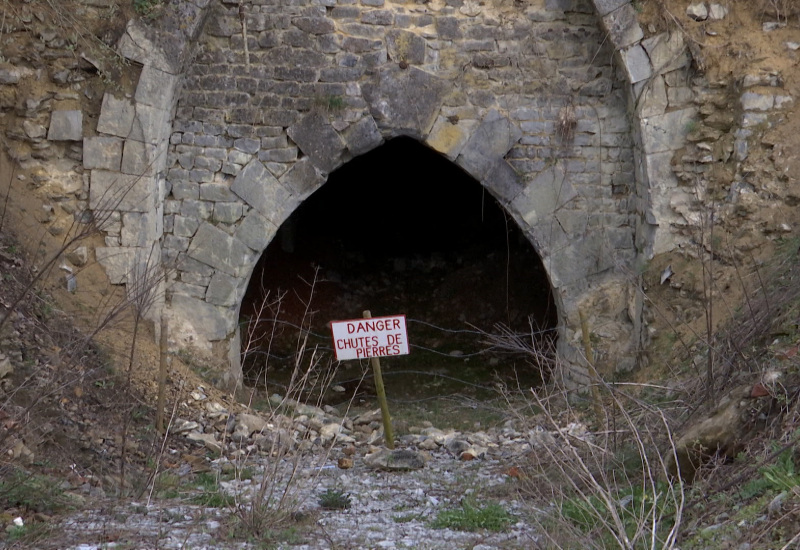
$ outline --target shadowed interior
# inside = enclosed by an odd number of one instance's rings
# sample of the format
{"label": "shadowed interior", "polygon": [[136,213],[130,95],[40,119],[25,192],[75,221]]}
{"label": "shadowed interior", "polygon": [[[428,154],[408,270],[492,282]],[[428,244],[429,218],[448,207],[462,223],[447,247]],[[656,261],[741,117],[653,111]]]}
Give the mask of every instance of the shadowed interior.
{"label": "shadowed interior", "polygon": [[489,378],[494,372],[519,363],[509,356],[485,351],[489,347],[475,331],[493,331],[498,323],[528,335],[534,329],[554,334],[558,316],[546,272],[534,248],[494,198],[477,181],[439,154],[409,138],[397,138],[354,160],[331,174],[327,182],[301,205],[283,225],[256,265],[241,310],[245,378],[252,381],[290,366],[298,348],[299,326],[311,330],[308,342],[333,355],[328,322],[359,317],[368,308],[374,316],[406,314],[412,355],[385,360],[390,365],[431,369],[477,369],[472,379]]}

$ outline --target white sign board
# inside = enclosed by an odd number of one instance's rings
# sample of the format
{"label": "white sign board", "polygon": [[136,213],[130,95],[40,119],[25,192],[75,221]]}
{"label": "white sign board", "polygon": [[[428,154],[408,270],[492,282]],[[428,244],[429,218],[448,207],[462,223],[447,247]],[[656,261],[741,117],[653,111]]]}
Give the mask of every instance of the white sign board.
{"label": "white sign board", "polygon": [[405,315],[338,321],[330,322],[336,356],[337,361],[375,357],[384,357],[408,354],[409,350]]}

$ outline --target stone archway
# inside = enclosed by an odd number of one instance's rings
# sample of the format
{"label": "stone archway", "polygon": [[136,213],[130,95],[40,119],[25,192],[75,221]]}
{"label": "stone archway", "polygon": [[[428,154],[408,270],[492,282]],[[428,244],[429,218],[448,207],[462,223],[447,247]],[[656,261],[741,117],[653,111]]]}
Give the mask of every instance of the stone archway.
{"label": "stone archway", "polygon": [[144,65],[134,98],[125,100],[106,94],[96,136],[86,142],[95,151],[86,167],[91,169],[90,202],[116,181],[129,181],[133,192],[120,207],[119,223],[108,229],[107,247],[96,249],[113,282],[124,283],[138,260],[160,249],[164,264],[175,268],[163,311],[170,318],[173,346],[195,346],[225,358],[238,347],[235,334],[238,307],[252,266],[288,215],[323,183],[328,172],[398,134],[414,137],[454,161],[494,195],[539,250],[559,300],[565,328],[560,353],[570,364],[582,363],[575,343],[579,309],[589,310],[600,330],[601,355],[616,366],[639,347],[641,305],[630,292],[629,267],[636,256],[662,247],[660,220],[669,221],[668,201],[675,178],[664,166],[672,150],[682,147],[681,129],[694,112],[690,106],[668,104],[662,74],[683,70],[688,61],[682,41],[663,35],[645,40],[628,0],[546,2],[516,8],[488,4],[457,7],[436,3],[418,9],[395,4],[290,7],[278,13],[257,5],[229,5],[224,2],[172,4],[158,29],[132,23],[119,45],[121,54]]}
{"label": "stone archway", "polygon": [[[504,209],[485,188],[448,159],[410,138],[399,136],[354,159],[332,173],[323,186],[301,204],[284,223],[255,266],[240,311],[244,376],[251,383],[266,379],[257,374],[265,369],[268,355],[272,371],[292,371],[301,326],[307,347],[321,352],[329,347],[328,324],[331,320],[356,316],[368,308],[374,315],[402,313],[407,316],[415,363],[426,348],[431,361],[456,349],[456,354],[485,352],[487,345],[472,330],[496,331],[499,324],[521,334],[538,332],[537,340],[550,346],[558,337],[558,306],[544,267],[536,251]],[[458,365],[481,372],[475,362]],[[480,359],[488,370],[489,357],[484,353]],[[532,379],[541,373],[524,373]]]}

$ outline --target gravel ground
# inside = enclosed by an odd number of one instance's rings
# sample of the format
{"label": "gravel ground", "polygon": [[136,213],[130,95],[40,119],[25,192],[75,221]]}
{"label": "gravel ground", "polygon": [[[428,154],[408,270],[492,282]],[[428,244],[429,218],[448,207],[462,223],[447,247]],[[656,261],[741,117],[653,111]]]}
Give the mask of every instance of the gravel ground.
{"label": "gravel ground", "polygon": [[[524,519],[530,512],[516,494],[512,480],[504,474],[510,453],[507,449],[485,458],[468,461],[457,460],[444,449],[426,454],[430,458],[423,469],[398,472],[383,471],[370,468],[358,457],[352,469],[339,469],[333,459],[308,458],[300,470],[292,487],[302,501],[299,510],[305,518],[297,524],[297,534],[288,541],[277,543],[276,548],[313,549],[354,549],[401,548],[426,549],[470,549],[477,550],[531,548],[536,537],[532,527]],[[233,512],[230,507],[212,508],[189,504],[184,500],[114,503],[72,517],[61,526],[64,540],[70,540],[67,550],[96,550],[108,548],[177,549],[227,549],[264,548],[260,543],[233,541],[228,536]],[[496,533],[483,530],[471,532],[446,528],[433,528],[430,523],[441,511],[460,508],[464,499],[481,507],[490,503],[498,504],[514,516],[513,523],[503,532]],[[266,471],[272,471],[275,465],[262,455],[251,465],[252,479],[222,481],[219,488],[240,500],[248,498]],[[319,495],[328,489],[343,491],[350,495],[351,507],[345,510],[323,510],[318,503]],[[221,459],[212,464],[214,469],[225,470],[227,459]],[[280,466],[285,474],[291,465],[287,462]]]}

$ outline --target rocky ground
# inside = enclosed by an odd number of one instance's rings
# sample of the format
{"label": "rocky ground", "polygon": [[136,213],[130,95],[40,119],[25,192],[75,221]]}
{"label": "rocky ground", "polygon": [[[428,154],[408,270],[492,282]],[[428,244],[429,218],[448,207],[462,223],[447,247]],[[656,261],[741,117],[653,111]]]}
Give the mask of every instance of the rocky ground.
{"label": "rocky ground", "polygon": [[[225,448],[225,457],[180,464],[173,474],[186,480],[181,490],[195,495],[204,488],[192,486],[193,475],[202,470],[219,480],[215,490],[227,505],[213,507],[192,502],[191,497],[113,502],[91,512],[74,515],[62,521],[63,544],[69,540],[69,548],[88,550],[128,544],[157,548],[256,548],[240,534],[238,542],[229,540],[239,521],[238,513],[261,494],[259,489],[288,493],[285,512],[295,518],[274,535],[279,546],[314,549],[333,548],[529,548],[538,535],[525,518],[532,512],[517,493],[517,472],[508,466],[530,449],[529,438],[511,427],[470,434],[428,428],[411,428],[415,433],[400,437],[394,452],[368,443],[380,441],[379,410],[342,421],[315,407],[300,406],[294,411],[305,413],[292,419],[278,414],[268,422],[254,414],[230,415],[219,403],[208,402],[199,422],[176,419],[172,430],[215,451]],[[461,511],[472,506],[474,510],[497,509],[498,516],[489,514],[482,520],[436,524],[443,511]],[[341,509],[325,509],[324,494],[341,494],[347,505]],[[500,532],[482,528],[493,520],[500,521]],[[288,427],[275,430],[276,422]]]}

